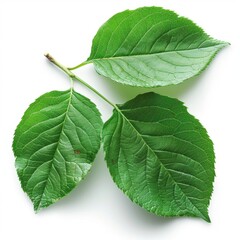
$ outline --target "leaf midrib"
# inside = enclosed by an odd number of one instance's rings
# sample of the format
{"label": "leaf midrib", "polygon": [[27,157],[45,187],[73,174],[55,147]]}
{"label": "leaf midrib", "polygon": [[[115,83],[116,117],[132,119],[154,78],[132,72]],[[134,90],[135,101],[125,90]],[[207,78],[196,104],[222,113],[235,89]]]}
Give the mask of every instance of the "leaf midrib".
{"label": "leaf midrib", "polygon": [[144,54],[128,55],[107,57],[97,58],[93,58],[86,61],[86,63],[91,63],[95,61],[108,60],[121,59],[133,57],[145,57],[151,55],[164,54],[178,52],[186,52],[195,50],[199,50],[212,48],[216,48],[223,47],[228,45],[228,43],[222,42],[218,43],[218,44],[206,47],[195,48],[189,49],[175,50],[163,51],[154,53]]}
{"label": "leaf midrib", "polygon": [[161,165],[171,178],[176,186],[178,186],[181,191],[186,197],[193,206],[193,207],[197,209],[197,210],[200,214],[206,221],[210,221],[210,220],[207,215],[206,217],[200,210],[199,210],[197,206],[195,206],[179,185],[175,180],[171,174],[164,165],[159,159],[155,152],[151,148],[147,143],[142,136],[133,125],[128,119],[121,111],[122,110],[117,107],[116,109],[118,113],[120,113],[123,118],[129,123],[136,132],[138,136],[142,139],[143,142],[147,147],[155,156],[159,161]]}
{"label": "leaf midrib", "polygon": [[61,130],[59,134],[59,138],[57,142],[53,157],[51,161],[51,165],[49,171],[48,170],[48,175],[45,185],[43,189],[39,203],[35,208],[37,212],[41,207],[42,200],[47,184],[48,184],[50,172],[52,171],[54,159],[55,159],[55,156],[58,149],[59,144],[63,131],[65,123],[67,118],[67,114],[71,105],[72,98],[73,94],[73,88],[71,88],[69,93],[70,93],[68,105],[66,110],[64,120],[63,118],[62,126]]}

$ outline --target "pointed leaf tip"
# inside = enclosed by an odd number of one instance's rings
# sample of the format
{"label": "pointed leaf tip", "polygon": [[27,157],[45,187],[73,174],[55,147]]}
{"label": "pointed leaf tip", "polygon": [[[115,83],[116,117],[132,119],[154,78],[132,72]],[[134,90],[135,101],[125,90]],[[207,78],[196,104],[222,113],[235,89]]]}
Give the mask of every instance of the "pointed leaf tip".
{"label": "pointed leaf tip", "polygon": [[163,86],[180,83],[201,73],[207,67],[219,50],[229,44],[209,37],[203,30],[190,20],[179,16],[175,12],[158,7],[143,7],[135,10],[129,10],[118,13],[112,17],[105,23],[99,29],[93,40],[91,52],[90,56],[87,61],[93,61],[96,71],[100,74],[113,80],[120,83],[134,86],[149,87]]}
{"label": "pointed leaf tip", "polygon": [[210,223],[210,219],[207,212],[211,194],[213,190],[214,170],[214,156],[213,145],[206,131],[197,119],[188,113],[186,108],[183,103],[175,99],[159,95],[155,93],[147,93],[140,95],[126,103],[120,106],[118,110],[114,110],[112,117],[104,124],[103,135],[105,158],[110,172],[114,181],[121,190],[134,202],[148,211],[163,216],[192,216],[199,217]]}
{"label": "pointed leaf tip", "polygon": [[99,113],[95,105],[87,98],[77,93],[71,89],[65,92],[55,91],[45,94],[40,97],[28,108],[23,117],[15,132],[13,146],[13,150],[16,157],[16,169],[23,189],[31,199],[33,203],[35,212],[47,207],[62,198],[78,185],[81,180],[86,176],[91,167],[96,154],[100,146],[100,135],[102,127],[102,121]]}

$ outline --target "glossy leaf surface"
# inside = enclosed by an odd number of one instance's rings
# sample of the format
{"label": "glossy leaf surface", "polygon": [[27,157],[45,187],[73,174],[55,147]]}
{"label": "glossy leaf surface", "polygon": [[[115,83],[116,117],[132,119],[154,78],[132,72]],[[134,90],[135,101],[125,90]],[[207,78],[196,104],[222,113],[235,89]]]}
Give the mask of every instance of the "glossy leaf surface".
{"label": "glossy leaf surface", "polygon": [[177,84],[185,80],[197,75],[204,70],[219,50],[228,44],[210,37],[199,27],[190,20],[179,16],[174,12],[157,7],[144,7],[132,11],[128,10],[118,13],[108,20],[98,31],[93,40],[91,53],[88,61],[93,62],[96,70],[100,74],[120,83],[135,86],[147,87],[162,86],[173,84]]}
{"label": "glossy leaf surface", "polygon": [[16,130],[14,139],[13,148],[16,159],[16,166],[18,175],[23,189],[30,197],[34,205],[35,211],[48,206],[68,194],[86,175],[90,169],[96,154],[100,146],[100,134],[102,126],[102,122],[100,114],[93,103],[88,99],[72,90],[63,92],[57,91],[50,92],[45,94],[40,97],[28,108]]}
{"label": "glossy leaf surface", "polygon": [[210,140],[206,131],[196,118],[188,113],[186,107],[178,100],[152,93],[147,93],[138,96],[132,100],[122,105],[119,105],[119,109],[114,111],[112,116],[104,125],[103,133],[105,156],[106,161],[111,174],[114,181],[118,186],[131,200],[150,212],[163,216],[193,216],[202,218],[207,221],[210,221],[207,210],[213,188],[214,172],[214,154],[212,141]]}

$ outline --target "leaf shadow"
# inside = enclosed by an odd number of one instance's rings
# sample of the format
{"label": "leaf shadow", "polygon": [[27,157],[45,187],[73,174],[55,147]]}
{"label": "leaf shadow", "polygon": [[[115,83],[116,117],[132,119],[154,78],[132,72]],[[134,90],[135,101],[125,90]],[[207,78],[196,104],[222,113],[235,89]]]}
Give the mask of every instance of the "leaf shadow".
{"label": "leaf shadow", "polygon": [[122,84],[114,81],[108,78],[103,76],[99,76],[101,80],[107,83],[103,85],[107,89],[106,92],[111,94],[115,99],[119,99],[120,102],[125,101],[127,101],[133,98],[139,94],[142,94],[148,92],[155,92],[159,94],[164,95],[175,98],[180,99],[188,92],[193,88],[196,88],[204,78],[204,77],[205,72],[201,73],[201,77],[197,76],[186,80],[176,85],[172,85],[161,87],[148,88],[140,87],[136,87]]}
{"label": "leaf shadow", "polygon": [[175,223],[176,221],[181,220],[179,217],[166,217],[154,215],[154,214],[147,211],[131,201],[130,199],[125,196],[123,196],[126,200],[121,202],[123,203],[116,203],[122,206],[119,207],[123,210],[127,219],[127,224],[135,225],[139,227],[150,228],[162,227],[171,225]]}

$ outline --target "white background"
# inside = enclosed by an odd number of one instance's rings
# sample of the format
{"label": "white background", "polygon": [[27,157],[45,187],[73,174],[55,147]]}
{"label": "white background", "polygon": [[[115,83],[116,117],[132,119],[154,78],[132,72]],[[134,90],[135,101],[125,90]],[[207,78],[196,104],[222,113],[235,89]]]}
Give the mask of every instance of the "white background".
{"label": "white background", "polygon": [[[174,0],[157,1],[137,0],[95,0],[79,1],[67,0],[28,0],[0,0],[0,7],[0,196],[0,239],[36,240],[43,239],[102,239],[165,240],[219,239],[240,239],[239,224],[240,182],[239,135],[240,137],[239,125],[240,81],[239,76],[240,60],[240,15],[237,0],[206,0]],[[212,223],[209,224],[200,219],[188,218],[161,218],[148,213],[130,201],[114,184],[107,170],[102,149],[98,154],[91,172],[77,188],[62,200],[37,214],[34,213],[31,202],[21,188],[14,167],[14,158],[11,147],[14,130],[27,106],[43,93],[53,90],[64,90],[69,88],[68,77],[46,61],[43,54],[48,51],[57,59],[68,66],[73,66],[85,60],[90,53],[91,41],[98,28],[112,15],[128,8],[132,9],[147,5],[153,5],[165,7],[191,19],[206,30],[212,37],[230,42],[232,45],[221,51],[206,71],[198,79],[189,80],[177,86],[158,88],[153,91],[182,99],[191,111],[207,129],[215,145],[216,159],[216,176],[211,204],[209,210]],[[114,102],[121,103],[149,89],[137,89],[120,85],[97,75],[92,66],[87,66],[75,72]],[[92,99],[98,105],[105,121],[111,114],[112,108],[83,86],[75,84],[78,91]]]}

